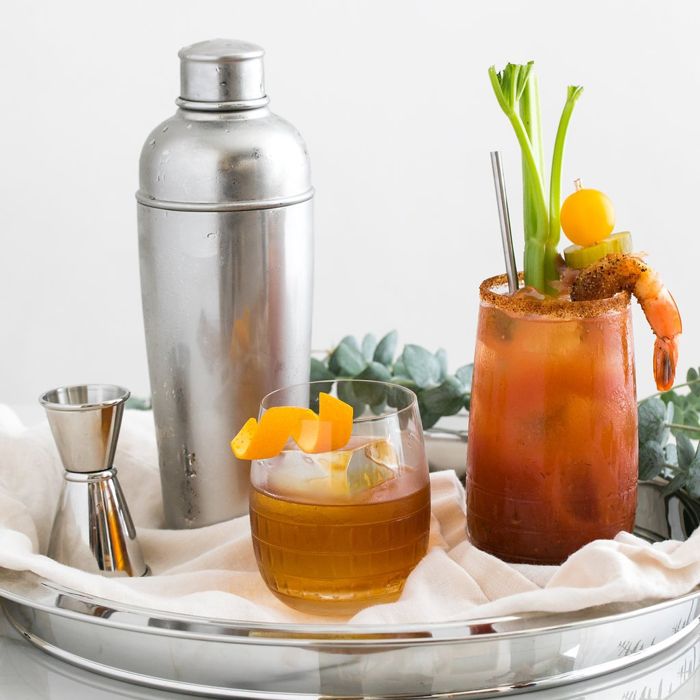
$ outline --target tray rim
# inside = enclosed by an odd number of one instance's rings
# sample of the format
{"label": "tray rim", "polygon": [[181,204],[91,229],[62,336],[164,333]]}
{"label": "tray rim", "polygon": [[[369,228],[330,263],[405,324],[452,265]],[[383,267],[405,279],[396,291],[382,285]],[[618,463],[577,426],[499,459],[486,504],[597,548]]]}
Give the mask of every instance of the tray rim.
{"label": "tray rim", "polygon": [[470,699],[516,694],[528,691],[545,690],[597,678],[604,678],[606,674],[624,669],[652,659],[695,634],[700,626],[700,619],[697,615],[665,639],[630,654],[610,659],[581,669],[566,671],[531,681],[504,684],[422,694],[356,695],[328,695],[319,691],[293,691],[281,692],[277,689],[264,690],[251,688],[241,688],[225,685],[212,685],[175,678],[168,678],[158,675],[147,675],[122,666],[109,664],[86,657],[57,645],[35,634],[20,623],[6,610],[9,622],[26,640],[49,656],[94,673],[125,682],[134,683],[144,687],[222,698],[234,697],[249,700],[320,700],[326,698],[338,700],[389,700],[403,698],[446,700],[450,698]]}
{"label": "tray rim", "polygon": [[[52,583],[29,571],[16,571],[0,568],[0,597],[19,605],[83,622],[136,632],[204,641],[226,641],[239,644],[244,638],[246,644],[267,645],[354,646],[367,646],[371,644],[410,645],[432,645],[462,641],[480,642],[571,631],[638,617],[692,601],[700,597],[700,586],[680,596],[648,603],[644,601],[614,605],[629,605],[631,609],[590,617],[585,613],[603,609],[608,606],[599,606],[564,612],[533,612],[516,615],[470,618],[444,622],[382,625],[346,624],[265,623],[203,617],[129,605],[75,591]],[[102,608],[99,615],[51,604],[31,597],[31,591],[24,595],[5,588],[3,578],[9,573],[19,582],[58,596],[67,596],[83,605]],[[563,622],[502,631],[479,628],[501,623],[534,623],[543,618]],[[155,621],[180,623],[204,629],[172,629],[151,623]],[[133,616],[136,620],[113,619],[113,614]]]}

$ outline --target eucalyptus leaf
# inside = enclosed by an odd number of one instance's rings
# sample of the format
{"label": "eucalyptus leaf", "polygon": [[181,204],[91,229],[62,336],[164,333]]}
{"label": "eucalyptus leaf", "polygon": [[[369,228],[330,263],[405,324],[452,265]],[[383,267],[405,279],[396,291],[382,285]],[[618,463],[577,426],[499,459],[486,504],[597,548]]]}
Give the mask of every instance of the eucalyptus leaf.
{"label": "eucalyptus leaf", "polygon": [[407,377],[399,376],[394,376],[392,379],[392,383],[402,386],[416,392],[420,390],[420,387],[411,379]]}
{"label": "eucalyptus leaf", "polygon": [[125,406],[127,409],[138,410],[152,410],[152,401],[150,397],[140,397],[132,395],[127,400]]}
{"label": "eucalyptus leaf", "polygon": [[677,445],[674,443],[669,442],[669,443],[665,445],[663,449],[664,453],[664,457],[666,464],[672,466],[677,467],[679,466],[678,457],[678,452]]}
{"label": "eucalyptus leaf", "polygon": [[403,361],[402,356],[400,356],[394,364],[392,369],[394,377],[400,377],[409,378],[407,370]]}
{"label": "eucalyptus leaf", "polygon": [[689,475],[685,473],[679,473],[663,488],[661,492],[663,496],[667,496],[672,494],[684,487],[687,482],[689,478]]}
{"label": "eucalyptus leaf", "polygon": [[434,426],[441,418],[440,414],[435,413],[431,413],[427,411],[428,410],[420,412],[421,421],[423,429],[426,430]]}
{"label": "eucalyptus leaf", "polygon": [[689,426],[696,427],[700,427],[700,414],[695,409],[691,408],[687,408],[683,413],[682,423]]}
{"label": "eucalyptus leaf", "polygon": [[337,388],[338,398],[347,403],[353,407],[353,414],[354,418],[360,417],[364,412],[366,405],[366,403],[357,397],[350,382],[341,382],[338,383]]}
{"label": "eucalyptus leaf", "polygon": [[667,391],[660,394],[659,398],[666,403],[673,402],[676,406],[680,406],[682,407],[685,403],[685,397],[679,394],[674,390],[672,389]]}
{"label": "eucalyptus leaf", "polygon": [[310,363],[310,381],[334,380],[335,376],[326,366],[323,362],[316,358],[312,357]]}
{"label": "eucalyptus leaf", "polygon": [[352,335],[347,335],[341,339],[339,345],[346,345],[356,351],[361,352],[360,346],[356,337]]}
{"label": "eucalyptus leaf", "polygon": [[377,347],[378,343],[376,336],[368,332],[364,337],[362,341],[361,351],[364,358],[368,362],[372,361]]}
{"label": "eucalyptus leaf", "polygon": [[700,443],[699,443],[692,460],[687,471],[688,475],[688,479],[685,485],[687,492],[694,498],[700,498]]}
{"label": "eucalyptus leaf", "polygon": [[398,337],[397,331],[390,331],[377,343],[374,335],[366,334],[360,344],[353,335],[345,336],[324,362],[314,357],[311,361],[310,373],[312,380],[319,382],[312,390],[310,406],[317,410],[319,392],[323,390],[330,391],[336,378],[365,379],[370,383],[356,385],[354,390],[350,385],[340,383],[338,387],[338,397],[352,405],[356,416],[361,415],[368,406],[376,415],[384,412],[387,406],[403,405],[404,399],[401,391],[372,386],[372,381],[389,383],[407,388],[416,393],[423,423],[428,427],[434,425],[442,416],[458,412],[463,407],[469,408],[473,365],[466,365],[460,368],[455,376],[449,375],[446,351],[441,348],[434,354],[417,345],[407,345],[401,355],[395,359]]}
{"label": "eucalyptus leaf", "polygon": [[700,377],[697,370],[694,368],[690,368],[687,373],[686,380],[690,385],[689,389],[693,396],[700,397],[700,384],[698,381]]}
{"label": "eucalyptus leaf", "polygon": [[387,405],[387,401],[382,401],[381,403],[369,406],[373,414],[378,416],[385,412]]}
{"label": "eucalyptus leaf", "polygon": [[410,344],[405,346],[402,357],[407,373],[416,383],[419,387],[424,388],[438,383],[440,375],[440,365],[438,360],[434,355],[424,348],[417,345]]}
{"label": "eucalyptus leaf", "polygon": [[665,464],[665,456],[662,447],[655,441],[649,440],[640,447],[639,456],[639,479],[643,481],[653,479],[661,474]]}
{"label": "eucalyptus leaf", "polygon": [[456,378],[461,382],[466,392],[470,392],[472,387],[473,370],[474,366],[472,362],[457,369],[455,373]]}
{"label": "eucalyptus leaf", "polygon": [[329,361],[329,368],[335,375],[346,377],[354,377],[364,370],[367,365],[360,350],[353,347],[351,343],[345,343],[341,342],[335,349],[331,355]]}
{"label": "eucalyptus leaf", "polygon": [[309,407],[315,411],[318,409],[319,401],[319,396],[321,392],[330,392],[334,383],[335,377],[331,371],[326,367],[324,363],[317,359],[312,357],[310,364],[310,380],[315,383],[310,386]]}
{"label": "eucalyptus leaf", "polygon": [[684,485],[685,489],[692,498],[696,499],[700,499],[700,469],[691,471],[688,478]]}
{"label": "eucalyptus leaf", "polygon": [[391,374],[388,368],[381,363],[374,361],[370,361],[362,372],[355,377],[355,379],[371,381],[386,382],[390,382],[392,378]]}
{"label": "eucalyptus leaf", "polygon": [[367,383],[359,383],[353,385],[355,396],[370,406],[379,404],[386,399],[386,394],[384,386],[380,384],[374,384],[371,382],[389,382],[391,379],[391,375],[388,369],[382,364],[378,362],[372,361],[367,366],[355,379],[362,380],[367,380]]}
{"label": "eucalyptus leaf", "polygon": [[[685,424],[686,418],[686,411],[682,408],[677,405],[674,405],[674,422],[678,425]],[[671,428],[672,435],[676,436],[679,432],[683,432],[683,430],[676,427]]]}
{"label": "eucalyptus leaf", "polygon": [[335,376],[319,359],[312,357],[310,371],[309,373],[311,381],[316,383],[313,383],[309,392],[309,408],[313,411],[318,411],[318,399],[319,395],[322,391],[329,392],[333,387]]}
{"label": "eucalyptus leaf", "polygon": [[675,406],[673,403],[668,403],[665,410],[664,421],[658,430],[656,438],[657,442],[662,446],[666,444],[671,434],[671,429],[670,424],[674,422]]}
{"label": "eucalyptus leaf", "polygon": [[678,466],[683,469],[687,469],[689,467],[695,456],[696,450],[691,441],[686,435],[681,432],[675,435],[676,443],[676,447]]}
{"label": "eucalyptus leaf", "polygon": [[[690,393],[683,397],[685,400],[685,406],[692,409],[696,411],[700,411],[700,395],[691,393]],[[700,384],[692,386],[696,386],[696,390],[700,392]]]}
{"label": "eucalyptus leaf", "polygon": [[398,333],[394,330],[384,336],[379,342],[374,352],[373,360],[388,367],[392,364],[396,350],[398,339]]}
{"label": "eucalyptus leaf", "polygon": [[443,348],[439,348],[435,354],[435,356],[439,364],[440,371],[438,379],[441,383],[445,379],[448,373],[448,364],[447,353]]}
{"label": "eucalyptus leaf", "polygon": [[436,387],[426,389],[421,392],[421,401],[426,410],[430,414],[438,414],[441,416],[452,415],[459,412],[463,406],[464,398],[464,391],[461,383],[455,377],[447,376],[443,382]]}
{"label": "eucalyptus leaf", "polygon": [[640,444],[643,444],[650,440],[656,440],[660,433],[663,429],[666,415],[666,406],[660,398],[656,397],[652,397],[643,401],[638,408],[638,431]]}

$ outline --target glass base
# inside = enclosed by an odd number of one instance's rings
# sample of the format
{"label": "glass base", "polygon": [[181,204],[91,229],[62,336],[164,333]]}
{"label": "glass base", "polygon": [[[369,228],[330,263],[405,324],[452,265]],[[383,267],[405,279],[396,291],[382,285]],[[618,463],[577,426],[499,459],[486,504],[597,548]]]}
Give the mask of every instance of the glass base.
{"label": "glass base", "polygon": [[[467,528],[467,537],[472,544],[479,549],[507,563],[518,564],[557,566],[563,564],[568,558],[582,547],[598,539],[613,539],[620,531],[633,532],[633,524],[626,523],[618,527],[610,528],[606,530],[602,530],[588,540],[581,540],[574,546],[563,551],[561,546],[557,547],[551,554],[541,553],[534,553],[530,547],[525,546],[507,551],[500,551],[496,548],[489,545],[488,541],[480,541],[478,537],[472,536]],[[542,533],[542,538],[545,542],[547,533]],[[547,549],[543,545],[540,549]]]}
{"label": "glass base", "polygon": [[333,595],[325,596],[303,592],[296,594],[287,594],[271,589],[273,594],[286,605],[300,612],[324,616],[346,616],[354,614],[367,607],[375,605],[394,602],[400,597],[405,581],[401,581],[394,585],[386,587],[380,591],[372,591],[360,594],[356,592],[352,592],[345,595]]}

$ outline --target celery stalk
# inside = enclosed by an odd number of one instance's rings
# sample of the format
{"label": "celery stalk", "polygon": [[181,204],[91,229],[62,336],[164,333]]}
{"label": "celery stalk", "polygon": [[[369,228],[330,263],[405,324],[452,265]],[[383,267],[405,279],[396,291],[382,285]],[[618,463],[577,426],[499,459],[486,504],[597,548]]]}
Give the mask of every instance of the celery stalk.
{"label": "celery stalk", "polygon": [[[493,65],[489,70],[489,75],[493,89],[499,104],[511,123],[521,148],[523,175],[523,189],[526,206],[524,270],[525,283],[543,291],[545,285],[544,274],[544,255],[548,232],[548,214],[542,178],[538,166],[537,158],[524,123],[520,115],[520,100],[528,85],[532,63],[523,66],[508,64],[501,73],[497,73]],[[532,94],[525,98],[531,101]]]}
{"label": "celery stalk", "polygon": [[574,107],[583,90],[582,86],[569,86],[567,90],[567,96],[558,127],[553,152],[550,181],[549,218],[549,229],[545,255],[545,268],[555,268],[555,263],[561,230],[560,223],[561,195],[561,177],[565,140],[569,124]]}
{"label": "celery stalk", "polygon": [[[532,185],[524,159],[522,166],[523,190],[523,222],[526,242],[524,270],[535,269],[537,276],[527,275],[526,283],[538,286],[546,282],[546,266],[544,280],[539,280],[539,259],[542,254],[540,241],[537,230],[538,224],[538,213],[537,194]],[[519,106],[519,113],[530,142],[537,167],[539,180],[544,191],[545,184],[543,179],[544,167],[544,158],[541,129],[540,107],[537,80],[534,74],[527,79],[522,90]],[[533,63],[529,62],[527,66],[531,70]]]}
{"label": "celery stalk", "polygon": [[[541,177],[544,172],[544,151],[543,147],[540,108],[539,91],[537,76],[530,71],[520,99],[519,110],[521,118],[531,143]],[[528,66],[532,65],[531,61]]]}
{"label": "celery stalk", "polygon": [[573,86],[568,87],[567,98],[559,124],[553,153],[548,205],[545,195],[543,146],[541,132],[540,107],[537,81],[532,61],[524,65],[508,64],[500,73],[492,66],[489,70],[489,78],[500,107],[511,122],[521,149],[523,186],[523,217],[525,241],[524,264],[525,283],[545,293],[553,293],[550,283],[558,278],[556,261],[560,230],[560,219],[561,173],[565,138],[574,105],[584,88]]}

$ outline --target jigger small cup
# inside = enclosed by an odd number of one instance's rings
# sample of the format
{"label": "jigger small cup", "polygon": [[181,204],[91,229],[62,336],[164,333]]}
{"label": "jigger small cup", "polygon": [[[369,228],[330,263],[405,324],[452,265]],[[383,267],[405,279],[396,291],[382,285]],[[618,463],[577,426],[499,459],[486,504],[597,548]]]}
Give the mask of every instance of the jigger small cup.
{"label": "jigger small cup", "polygon": [[63,487],[51,534],[48,555],[62,563],[91,572],[111,576],[140,576],[148,573],[136,536],[135,529],[113,463],[124,407],[131,392],[119,386],[106,384],[86,384],[60,387],[46,392],[39,399],[44,409],[65,470]]}

